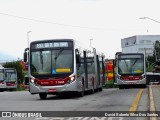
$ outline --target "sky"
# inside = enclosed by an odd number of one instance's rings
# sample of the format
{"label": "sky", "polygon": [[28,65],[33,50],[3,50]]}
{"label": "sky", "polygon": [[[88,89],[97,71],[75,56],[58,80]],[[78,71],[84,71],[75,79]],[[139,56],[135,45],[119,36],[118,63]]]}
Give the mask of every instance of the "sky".
{"label": "sky", "polygon": [[[37,40],[50,39],[56,39],[65,38],[74,39],[83,43],[86,45],[90,46],[90,39],[91,41],[91,46],[96,48],[99,52],[103,52],[105,54],[105,58],[114,58],[115,53],[121,50],[121,39],[132,36],[137,35],[160,35],[160,23],[158,23],[148,19],[138,19],[144,17],[148,17],[160,21],[159,10],[160,12],[159,0],[0,0],[0,42],[1,40],[0,49],[0,53],[4,53],[12,56],[16,59],[23,59],[23,55],[24,49],[28,47],[27,36],[28,34],[29,38],[29,42]],[[29,34],[26,33],[30,30]],[[0,56],[0,60],[2,59]]]}

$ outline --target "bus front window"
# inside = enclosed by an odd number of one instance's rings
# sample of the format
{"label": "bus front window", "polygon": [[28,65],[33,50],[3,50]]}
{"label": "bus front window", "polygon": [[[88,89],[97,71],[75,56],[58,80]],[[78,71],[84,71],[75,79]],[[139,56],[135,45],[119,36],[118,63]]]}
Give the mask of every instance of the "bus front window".
{"label": "bus front window", "polygon": [[68,73],[72,72],[73,64],[73,59],[72,50],[60,49],[56,49],[51,51],[47,50],[49,51],[44,50],[39,51],[31,52],[31,65],[30,67],[32,76],[33,75],[42,75],[55,74],[64,73]]}
{"label": "bus front window", "polygon": [[31,55],[31,64],[30,68],[31,66],[30,70],[31,68],[31,73],[35,75],[36,74],[49,74],[51,70],[51,51],[35,51],[37,52],[32,52]]}
{"label": "bus front window", "polygon": [[52,74],[63,73],[69,73],[73,71],[72,68],[73,70],[73,57],[72,50],[67,50],[62,49],[58,50],[53,50],[52,53]]}
{"label": "bus front window", "polygon": [[142,74],[144,71],[143,66],[144,68],[143,64],[143,60],[141,59],[121,59],[120,61],[119,59],[118,68],[118,72],[121,74]]}
{"label": "bus front window", "polygon": [[6,81],[9,82],[15,82],[16,80],[16,73],[12,72],[6,72]]}

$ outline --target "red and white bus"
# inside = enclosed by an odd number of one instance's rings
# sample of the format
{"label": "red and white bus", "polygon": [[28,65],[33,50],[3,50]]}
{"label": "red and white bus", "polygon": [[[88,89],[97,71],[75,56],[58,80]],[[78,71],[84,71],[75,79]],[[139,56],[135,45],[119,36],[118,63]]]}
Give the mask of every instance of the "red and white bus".
{"label": "red and white bus", "polygon": [[126,86],[140,85],[146,87],[146,67],[145,58],[144,54],[140,53],[121,53],[116,56],[117,58],[116,63],[117,61],[117,70],[116,68],[117,77],[116,75],[117,80],[117,84],[118,84],[120,89],[123,88],[128,87]]}
{"label": "red and white bus", "polygon": [[17,88],[18,81],[17,80],[17,74],[16,69],[12,68],[0,68],[0,91],[9,90],[13,90]]}
{"label": "red and white bus", "polygon": [[[27,56],[30,56],[28,57],[29,79],[30,77],[29,86],[29,90],[31,94],[39,94],[40,98],[42,99],[46,99],[48,93],[49,94],[57,94],[65,92],[74,92],[78,94],[76,95],[83,96],[85,91],[90,91],[93,93],[95,89],[103,90],[102,89],[102,87],[105,76],[105,72],[100,72],[101,67],[99,67],[104,65],[103,58],[104,60],[103,56],[101,56],[97,55],[95,47],[94,49],[88,50],[82,48],[77,45],[76,44],[75,40],[69,39],[55,39],[51,40],[44,40],[34,41],[30,43],[30,47],[28,50],[29,54],[27,55],[27,48],[24,54],[24,59],[25,63],[27,60]],[[104,71],[104,67],[102,67],[103,69]]]}

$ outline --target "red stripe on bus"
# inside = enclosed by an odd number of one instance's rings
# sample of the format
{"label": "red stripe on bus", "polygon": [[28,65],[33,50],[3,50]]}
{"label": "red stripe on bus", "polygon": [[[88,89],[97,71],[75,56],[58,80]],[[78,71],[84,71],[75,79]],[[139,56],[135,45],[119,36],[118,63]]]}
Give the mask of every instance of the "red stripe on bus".
{"label": "red stripe on bus", "polygon": [[6,83],[6,86],[14,86],[16,84],[14,83]]}
{"label": "red stripe on bus", "polygon": [[65,78],[63,80],[63,78],[49,79],[37,79],[36,78],[35,83],[41,86],[49,86],[62,85],[66,84],[67,81],[71,79],[68,77]]}
{"label": "red stripe on bus", "polygon": [[141,76],[121,76],[122,81],[123,80],[127,80],[125,81],[130,80],[140,80],[141,78]]}

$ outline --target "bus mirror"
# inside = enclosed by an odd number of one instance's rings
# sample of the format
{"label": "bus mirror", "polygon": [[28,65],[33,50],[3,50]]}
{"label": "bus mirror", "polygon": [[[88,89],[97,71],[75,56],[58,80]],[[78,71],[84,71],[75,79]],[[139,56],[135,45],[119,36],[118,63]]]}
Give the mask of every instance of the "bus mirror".
{"label": "bus mirror", "polygon": [[80,56],[78,55],[76,55],[76,63],[79,64],[80,64]]}
{"label": "bus mirror", "polygon": [[27,62],[27,52],[24,52],[24,62]]}

